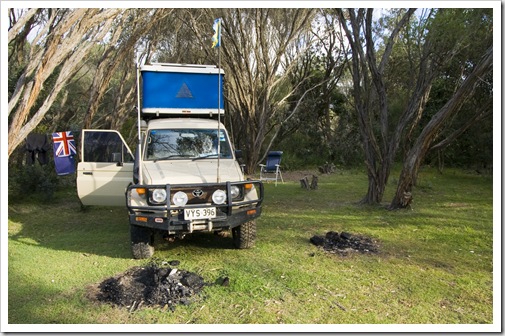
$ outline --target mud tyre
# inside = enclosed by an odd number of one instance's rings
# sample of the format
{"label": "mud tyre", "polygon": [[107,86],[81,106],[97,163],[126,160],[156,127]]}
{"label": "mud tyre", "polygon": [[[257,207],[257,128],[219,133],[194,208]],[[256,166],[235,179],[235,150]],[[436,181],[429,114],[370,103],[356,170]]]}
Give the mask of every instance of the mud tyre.
{"label": "mud tyre", "polygon": [[132,254],[135,259],[144,259],[152,257],[154,253],[154,235],[151,229],[134,225],[130,225],[131,247]]}
{"label": "mud tyre", "polygon": [[251,248],[254,246],[256,238],[256,221],[252,220],[232,229],[232,233],[233,241],[235,248],[240,249],[246,249]]}

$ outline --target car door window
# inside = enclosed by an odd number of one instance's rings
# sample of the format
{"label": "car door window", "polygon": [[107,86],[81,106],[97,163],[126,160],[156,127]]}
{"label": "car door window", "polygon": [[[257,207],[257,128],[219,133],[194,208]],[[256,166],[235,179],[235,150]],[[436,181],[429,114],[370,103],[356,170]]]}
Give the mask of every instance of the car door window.
{"label": "car door window", "polygon": [[86,162],[133,162],[133,157],[129,152],[118,132],[96,131],[84,133],[84,140],[85,145],[83,151],[83,161]]}

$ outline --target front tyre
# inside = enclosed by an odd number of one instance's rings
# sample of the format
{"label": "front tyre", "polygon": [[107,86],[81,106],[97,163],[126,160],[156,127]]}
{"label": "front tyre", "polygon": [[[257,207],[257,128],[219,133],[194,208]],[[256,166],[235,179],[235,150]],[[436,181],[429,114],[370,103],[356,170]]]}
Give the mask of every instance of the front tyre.
{"label": "front tyre", "polygon": [[151,229],[134,225],[130,225],[131,245],[132,254],[135,259],[144,259],[152,257],[154,250],[154,237],[153,233]]}
{"label": "front tyre", "polygon": [[232,229],[232,233],[234,246],[238,249],[246,249],[251,248],[254,246],[256,238],[256,220],[251,220],[251,221],[244,223],[241,225]]}

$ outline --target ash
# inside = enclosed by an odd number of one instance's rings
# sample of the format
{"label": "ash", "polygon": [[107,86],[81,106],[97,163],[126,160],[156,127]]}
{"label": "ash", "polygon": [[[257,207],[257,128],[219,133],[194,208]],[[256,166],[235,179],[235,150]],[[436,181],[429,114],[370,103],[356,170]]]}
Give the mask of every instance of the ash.
{"label": "ash", "polygon": [[337,233],[339,232],[329,231],[324,236],[316,235],[310,238],[310,242],[315,245],[324,249],[325,251],[343,256],[349,255],[349,254],[354,252],[367,253],[379,253],[379,247],[377,241],[365,236],[355,235],[345,232]]}
{"label": "ash", "polygon": [[117,276],[109,278],[100,283],[94,290],[93,297],[98,301],[111,303],[119,306],[123,306],[127,308],[132,312],[138,309],[142,306],[160,306],[173,312],[178,304],[186,305],[192,302],[192,298],[199,294],[206,284],[202,277],[194,273],[187,271],[169,267],[161,267],[155,264],[151,264],[144,267],[134,267]]}

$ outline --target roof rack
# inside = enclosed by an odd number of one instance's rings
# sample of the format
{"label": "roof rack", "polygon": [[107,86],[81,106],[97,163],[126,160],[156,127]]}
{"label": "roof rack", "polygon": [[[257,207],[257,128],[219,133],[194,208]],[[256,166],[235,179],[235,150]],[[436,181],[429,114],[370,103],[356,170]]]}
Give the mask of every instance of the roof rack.
{"label": "roof rack", "polygon": [[142,106],[141,111],[144,115],[149,114],[158,117],[164,116],[197,115],[211,115],[224,114],[224,105],[223,84],[224,72],[215,65],[180,64],[176,63],[155,63],[150,65],[143,65],[140,69],[142,80]]}
{"label": "roof rack", "polygon": [[197,64],[177,63],[162,63],[152,62],[151,65],[158,66],[162,66],[181,67],[186,67],[205,68],[217,68],[217,66],[215,65],[207,65]]}

